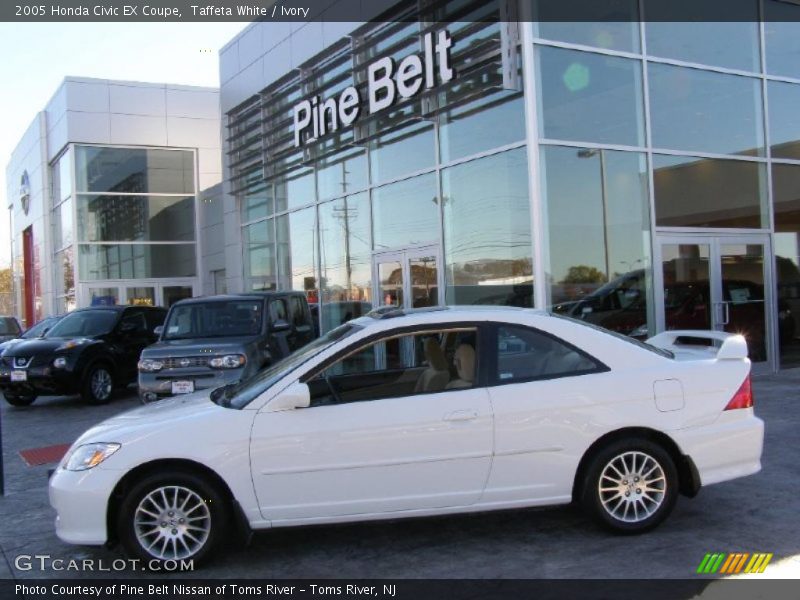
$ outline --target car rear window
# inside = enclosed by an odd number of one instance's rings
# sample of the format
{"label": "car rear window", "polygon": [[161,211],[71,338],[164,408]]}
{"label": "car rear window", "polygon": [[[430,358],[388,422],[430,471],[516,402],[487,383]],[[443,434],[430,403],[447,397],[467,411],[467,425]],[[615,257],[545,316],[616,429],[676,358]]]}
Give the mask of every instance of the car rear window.
{"label": "car rear window", "polygon": [[223,301],[195,302],[173,306],[165,323],[162,339],[167,340],[246,336],[257,335],[261,332],[263,305],[262,300],[229,300]]}
{"label": "car rear window", "polygon": [[555,313],[548,313],[553,317],[569,321],[596,330],[632,344],[646,350],[667,358],[674,358],[674,354],[666,349],[659,348],[623,334],[605,328],[596,324]]}

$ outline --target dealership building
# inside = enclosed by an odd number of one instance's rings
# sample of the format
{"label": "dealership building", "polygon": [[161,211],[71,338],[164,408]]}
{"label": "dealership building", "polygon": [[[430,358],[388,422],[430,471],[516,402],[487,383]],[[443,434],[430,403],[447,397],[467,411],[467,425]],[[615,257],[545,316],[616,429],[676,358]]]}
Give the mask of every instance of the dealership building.
{"label": "dealership building", "polygon": [[32,122],[11,155],[7,168],[7,198],[12,224],[12,250],[17,312],[27,325],[49,314],[59,314],[80,306],[127,303],[167,306],[179,298],[225,289],[224,214],[221,185],[219,89],[67,77]]}
{"label": "dealership building", "polygon": [[[779,0],[735,0],[752,20],[726,23],[658,21],[660,0],[618,1],[596,22],[564,22],[542,12],[528,15],[526,2],[465,0],[420,13],[398,8],[354,22],[252,23],[220,50],[219,108],[214,91],[160,85],[157,104],[141,101],[137,84],[68,80],[21,141],[9,167],[9,204],[13,205],[15,271],[32,284],[35,314],[108,300],[165,304],[186,294],[279,289],[304,290],[324,331],[370,307],[487,304],[546,308],[643,339],[665,329],[715,329],[745,333],[759,371],[800,365],[800,5]],[[82,104],[71,109],[70,85],[103,86],[102,96],[76,94]],[[152,137],[139,124],[141,105],[148,106]],[[24,208],[20,182],[27,171],[30,208]],[[26,304],[30,284],[18,288]],[[390,3],[363,3],[362,10]]]}

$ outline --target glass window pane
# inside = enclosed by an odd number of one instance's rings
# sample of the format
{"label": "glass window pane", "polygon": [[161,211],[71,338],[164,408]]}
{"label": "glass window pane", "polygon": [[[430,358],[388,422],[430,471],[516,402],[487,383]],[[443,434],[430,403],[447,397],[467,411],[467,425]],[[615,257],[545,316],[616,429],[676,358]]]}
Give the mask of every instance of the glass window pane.
{"label": "glass window pane", "polygon": [[537,69],[540,115],[540,134],[543,138],[640,146],[644,144],[643,103],[641,76],[641,62],[636,60],[543,46],[537,46]]}
{"label": "glass window pane", "polygon": [[650,63],[649,71],[651,115],[653,147],[723,154],[764,155],[763,113],[760,81],[754,78],[709,72],[695,69]]}
{"label": "glass window pane", "polygon": [[800,160],[800,85],[773,81],[768,81],[768,91],[771,153],[773,158],[780,158]]}
{"label": "glass window pane", "polygon": [[53,166],[52,170],[53,184],[53,196],[52,200],[54,205],[59,203],[70,196],[72,192],[72,163],[71,158],[72,154],[71,150],[67,150],[58,160]]}
{"label": "glass window pane", "polygon": [[655,194],[656,222],[658,226],[671,227],[763,228],[768,226],[766,206],[766,165],[743,161],[655,155],[653,159]]}
{"label": "glass window pane", "polygon": [[79,244],[80,275],[83,281],[111,279],[153,278],[168,277],[191,277],[196,274],[195,251],[195,244]]}
{"label": "glass window pane", "polygon": [[314,203],[316,200],[316,195],[313,169],[308,168],[306,169],[297,169],[292,171],[290,176],[283,177],[275,181],[275,199],[276,211],[282,211]]}
{"label": "glass window pane", "polygon": [[120,148],[76,146],[77,191],[82,192],[169,193],[194,193],[194,181],[193,152],[178,150]]}
{"label": "glass window pane", "polygon": [[509,99],[506,94],[500,95],[483,95],[480,99],[441,113],[439,135],[441,150],[441,159],[443,163],[515,142],[525,140],[524,101],[520,95]]}
{"label": "glass window pane", "polygon": [[74,280],[73,257],[73,252],[72,247],[68,247],[56,254],[54,263],[55,269],[56,295],[61,296],[67,295],[74,296]]}
{"label": "glass window pane", "polygon": [[275,269],[274,223],[272,219],[259,222],[243,227],[244,254],[245,274],[249,281],[248,288],[254,290],[271,290],[277,288],[277,280]]}
{"label": "glass window pane", "polygon": [[[644,10],[647,18],[646,29],[647,50],[649,55],[666,58],[756,72],[760,71],[758,0],[680,0],[645,0]],[[732,19],[728,22],[709,22],[706,17],[710,14],[731,14],[731,10],[742,19]]]}
{"label": "glass window pane", "polygon": [[371,180],[373,184],[392,180],[404,175],[416,172],[428,168],[433,168],[435,161],[435,146],[433,126],[427,123],[416,123],[388,134],[382,135],[379,139],[372,142],[370,146],[370,158]]}
{"label": "glass window pane", "polygon": [[643,154],[626,152],[560,147],[544,147],[542,154],[542,188],[547,215],[549,303],[555,311],[588,321],[627,335],[646,336],[653,321],[652,308],[646,292],[650,281],[650,225],[646,160]]}
{"label": "glass window pane", "polygon": [[800,232],[800,166],[792,165],[782,165],[774,164],[772,168],[773,200],[774,206],[775,232]]}
{"label": "glass window pane", "polygon": [[77,198],[78,204],[78,236],[81,241],[190,241],[195,239],[194,231],[195,219],[194,197],[154,196],[108,196],[79,194]]}
{"label": "glass window pane", "polygon": [[319,200],[341,196],[348,193],[366,188],[368,184],[367,160],[365,151],[361,149],[352,149],[318,162],[317,179]]}
{"label": "glass window pane", "polygon": [[193,290],[191,286],[165,286],[162,291],[163,299],[163,306],[168,308],[176,302],[183,299],[190,298],[193,296]]}
{"label": "glass window pane", "polygon": [[[584,0],[558,0],[558,2],[534,2],[533,20],[536,35],[541,38],[621,51],[638,52],[640,48],[639,37],[639,22],[638,0],[607,0],[589,3]],[[581,19],[569,22],[557,21],[559,15],[574,14],[575,10],[580,10]]]}
{"label": "glass window pane", "polygon": [[795,3],[778,0],[764,0],[764,24],[766,64],[766,70],[768,74],[800,78],[800,37],[798,33],[798,21],[800,21],[800,6]]}
{"label": "glass window pane", "polygon": [[357,317],[371,309],[371,263],[369,197],[367,192],[319,205],[321,257],[322,261],[321,294],[321,332],[326,332],[351,318]]}
{"label": "glass window pane", "polygon": [[775,224],[774,247],[775,251],[778,307],[778,323],[780,347],[780,360],[782,368],[800,366],[800,298],[800,166],[790,165],[773,165],[773,175]]}
{"label": "glass window pane", "polygon": [[54,231],[53,240],[53,247],[57,250],[72,243],[73,239],[73,227],[72,200],[68,199],[61,204],[54,210],[53,219],[53,227]]}
{"label": "glass window pane", "polygon": [[312,207],[278,217],[276,221],[277,229],[279,284],[280,290],[297,290],[317,295],[316,260],[316,207]]}
{"label": "glass window pane", "polygon": [[118,294],[118,288],[114,287],[107,288],[89,288],[90,298],[90,305],[94,306],[115,305],[119,303]]}
{"label": "glass window pane", "polygon": [[130,305],[149,306],[156,306],[155,287],[145,286],[147,287],[130,287],[126,288],[126,303]]}
{"label": "glass window pane", "polygon": [[373,218],[375,251],[433,242],[437,242],[439,238],[438,193],[435,174],[430,173],[378,188],[373,191]]}
{"label": "glass window pane", "polygon": [[446,279],[446,303],[451,304],[492,304],[522,306],[532,306],[532,240],[530,226],[527,153],[524,147],[448,168],[442,172],[444,212]]}
{"label": "glass window pane", "polygon": [[272,183],[265,184],[267,185],[262,184],[254,188],[252,188],[240,194],[240,203],[242,218],[242,222],[245,223],[271,215],[274,209],[273,188]]}

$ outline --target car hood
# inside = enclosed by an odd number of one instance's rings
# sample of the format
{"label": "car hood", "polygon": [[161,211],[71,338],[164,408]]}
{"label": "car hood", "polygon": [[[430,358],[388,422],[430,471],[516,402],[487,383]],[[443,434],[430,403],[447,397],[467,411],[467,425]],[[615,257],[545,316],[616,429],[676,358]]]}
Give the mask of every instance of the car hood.
{"label": "car hood", "polygon": [[[45,354],[53,352],[67,342],[79,338],[36,338],[28,340],[21,339],[9,347],[5,352],[5,356],[31,356]],[[83,338],[92,342],[97,341],[92,338]]]}
{"label": "car hood", "polygon": [[222,355],[242,351],[244,347],[259,340],[259,336],[251,336],[247,337],[170,340],[160,341],[147,347],[142,353],[142,358],[160,358],[181,356],[208,355]]}
{"label": "car hood", "polygon": [[81,435],[74,445],[95,442],[111,442],[124,443],[148,437],[148,434],[168,428],[173,430],[191,425],[196,419],[215,418],[223,411],[234,410],[221,407],[209,400],[210,390],[203,390],[195,393],[163,400],[149,404],[121,413],[94,426]]}
{"label": "car hood", "polygon": [[19,338],[12,338],[10,339],[6,339],[0,343],[0,355],[6,350],[15,345],[23,340]]}

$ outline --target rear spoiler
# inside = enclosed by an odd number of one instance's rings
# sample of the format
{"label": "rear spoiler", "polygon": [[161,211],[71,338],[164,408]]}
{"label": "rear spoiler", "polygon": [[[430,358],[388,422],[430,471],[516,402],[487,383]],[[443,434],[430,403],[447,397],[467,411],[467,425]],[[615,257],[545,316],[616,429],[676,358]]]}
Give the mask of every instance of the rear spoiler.
{"label": "rear spoiler", "polygon": [[678,350],[687,349],[687,345],[677,343],[678,339],[684,337],[706,339],[721,343],[715,353],[710,347],[711,354],[719,360],[742,360],[748,357],[747,343],[743,335],[710,330],[669,330],[656,335],[645,341],[653,346],[667,350]]}

